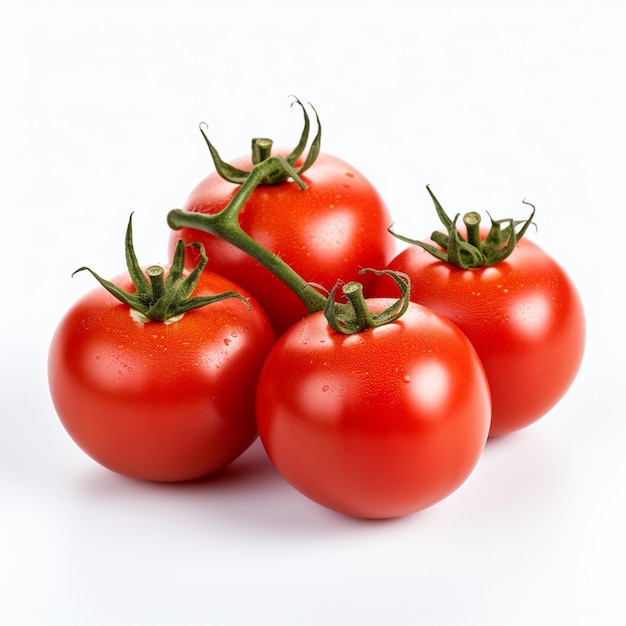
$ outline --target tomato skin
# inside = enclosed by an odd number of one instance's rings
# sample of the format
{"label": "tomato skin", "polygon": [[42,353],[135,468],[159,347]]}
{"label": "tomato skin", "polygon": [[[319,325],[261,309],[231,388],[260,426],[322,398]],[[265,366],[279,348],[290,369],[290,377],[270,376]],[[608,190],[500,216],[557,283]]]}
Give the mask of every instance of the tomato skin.
{"label": "tomato skin", "polygon": [[[397,321],[352,335],[342,335],[330,329],[323,313],[315,313],[298,322],[278,340],[263,366],[257,389],[256,410],[260,438],[273,464],[292,486],[316,502],[341,513],[360,518],[393,518],[416,512],[446,497],[466,480],[481,455],[489,429],[490,402],[485,373],[473,347],[456,326],[430,310],[410,302],[408,311]],[[369,300],[370,307],[382,309],[391,300]]]}
{"label": "tomato skin", "polygon": [[[255,190],[240,214],[240,224],[244,231],[264,247],[278,255],[308,282],[315,282],[330,290],[339,278],[346,282],[357,279],[364,284],[365,293],[373,281],[373,275],[359,276],[357,271],[364,267],[383,268],[395,254],[395,239],[386,231],[391,223],[389,211],[373,185],[351,165],[332,155],[320,153],[316,161],[301,177],[308,187],[303,191],[292,181],[277,185],[262,185]],[[249,291],[259,302],[268,315],[278,336],[307,313],[305,306],[295,294],[258,262],[229,243],[197,229],[182,228],[171,233],[171,250],[180,237],[187,243],[198,241],[204,244],[213,271],[229,278]],[[201,181],[192,192],[182,210],[211,214],[217,213],[225,207],[240,186],[223,180],[215,171]],[[197,250],[188,249],[186,268],[192,268],[197,262]],[[251,163],[247,156],[232,161],[237,168],[250,169]]]}
{"label": "tomato skin", "polygon": [[[575,378],[583,357],[585,340],[585,320],[582,302],[573,282],[559,264],[531,240],[524,238],[504,261],[490,267],[466,270],[452,267],[438,260],[418,246],[412,246],[399,253],[387,268],[407,273],[412,280],[411,299],[444,315],[460,327],[472,342],[486,370],[491,389],[493,410],[490,436],[504,435],[527,426],[542,417],[560,400]],[[387,295],[388,287],[382,280],[373,287],[373,293],[379,296]]]}
{"label": "tomato skin", "polygon": [[[139,322],[132,318],[129,307],[119,302],[104,289],[99,287],[79,299],[60,322],[51,342],[48,364],[50,394],[61,422],[74,441],[91,457],[105,467],[124,475],[143,480],[173,482],[199,478],[222,468],[240,455],[258,437],[254,416],[254,390],[262,362],[275,340],[269,321],[258,304],[251,299],[251,310],[238,298],[230,298],[187,312],[180,320],[167,324],[159,322]],[[233,290],[244,296],[249,295],[231,281],[205,271],[193,295],[211,295]],[[132,283],[126,273],[112,281],[129,291]]]}

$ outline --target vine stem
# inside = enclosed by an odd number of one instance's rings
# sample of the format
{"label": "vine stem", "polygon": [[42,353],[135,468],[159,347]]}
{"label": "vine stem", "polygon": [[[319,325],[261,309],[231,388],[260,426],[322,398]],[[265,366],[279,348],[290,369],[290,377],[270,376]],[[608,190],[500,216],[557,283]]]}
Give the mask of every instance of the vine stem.
{"label": "vine stem", "polygon": [[253,167],[247,177],[226,207],[216,214],[206,214],[175,209],[168,213],[167,220],[169,227],[175,230],[185,227],[207,232],[224,240],[256,259],[276,276],[300,298],[310,313],[324,310],[327,298],[314,288],[277,255],[269,251],[244,232],[239,223],[239,215],[243,207],[255,189],[268,177],[284,170],[302,190],[306,190],[306,185],[292,166],[281,156],[271,156]]}

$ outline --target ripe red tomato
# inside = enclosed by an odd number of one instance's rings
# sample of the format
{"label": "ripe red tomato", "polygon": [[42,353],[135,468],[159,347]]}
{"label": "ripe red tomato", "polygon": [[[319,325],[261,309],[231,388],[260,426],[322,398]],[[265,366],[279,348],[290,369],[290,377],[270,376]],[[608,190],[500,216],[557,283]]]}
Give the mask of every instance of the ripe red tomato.
{"label": "ripe red tomato", "polygon": [[[175,322],[136,321],[129,308],[99,286],[79,300],[62,319],[51,342],[48,370],[51,396],[61,422],[75,442],[96,461],[113,471],[135,478],[156,481],[183,481],[208,475],[234,460],[257,438],[254,414],[254,397],[257,378],[264,358],[275,341],[271,325],[258,303],[250,299],[250,309],[238,298],[225,299],[188,312]],[[230,281],[211,272],[204,272],[195,289],[195,295],[205,296],[234,290],[246,297],[246,292]],[[128,290],[132,283],[127,273],[113,282]]]}
{"label": "ripe red tomato", "polygon": [[[320,504],[345,514],[365,518],[392,518],[415,512],[443,499],[463,483],[477,463],[487,438],[490,412],[489,392],[484,370],[470,342],[457,327],[433,311],[411,302],[403,316],[395,321],[348,336],[332,330],[322,312],[315,313],[298,322],[276,342],[262,369],[257,389],[256,410],[260,438],[274,466],[293,487]],[[371,310],[382,310],[393,301],[387,299],[367,300]]]}
{"label": "ripe red tomato", "polygon": [[[574,380],[582,360],[585,340],[585,323],[582,302],[573,283],[561,266],[536,244],[525,238],[519,241],[513,251],[506,259],[488,267],[461,269],[439,260],[420,247],[412,246],[404,250],[388,265],[389,269],[406,273],[411,279],[411,299],[438,312],[453,321],[471,340],[486,370],[491,390],[492,404],[491,436],[502,435],[527,426],[547,413],[561,398]],[[389,289],[385,281],[378,281],[372,291],[378,296],[387,296]]]}
{"label": "ripe red tomato", "polygon": [[[313,165],[300,176],[308,188],[303,191],[292,181],[274,185],[262,185],[255,189],[240,215],[241,228],[265,248],[278,255],[307,281],[317,283],[330,290],[338,278],[347,282],[357,278],[359,269],[366,267],[383,268],[395,252],[395,240],[387,231],[391,221],[387,207],[373,185],[353,167],[337,157],[320,153]],[[249,291],[264,308],[278,336],[307,313],[305,306],[296,295],[268,270],[244,252],[212,235],[195,229],[184,228],[171,232],[172,249],[179,237],[188,243],[195,241],[203,243],[210,261],[212,270],[229,278]],[[211,214],[222,211],[240,186],[224,180],[215,171],[199,183],[185,203],[182,210]],[[248,171],[252,165],[250,157],[242,157],[231,164]],[[197,262],[197,249],[188,249],[186,267],[193,267]],[[373,281],[373,275],[359,278],[366,290]]]}

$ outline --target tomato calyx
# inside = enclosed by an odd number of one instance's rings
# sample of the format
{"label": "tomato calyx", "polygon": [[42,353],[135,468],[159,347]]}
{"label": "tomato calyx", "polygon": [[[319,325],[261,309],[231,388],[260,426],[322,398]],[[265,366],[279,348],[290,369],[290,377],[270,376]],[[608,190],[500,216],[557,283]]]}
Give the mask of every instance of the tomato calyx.
{"label": "tomato calyx", "polygon": [[[233,166],[222,160],[217,150],[209,139],[206,130],[208,126],[204,123],[200,123],[200,130],[211,154],[217,172],[223,179],[236,184],[243,184],[249,176],[251,172]],[[290,154],[283,158],[294,168],[296,161],[302,156],[308,141],[310,129],[310,118],[303,103],[299,99],[294,97],[294,102],[301,107],[304,117],[304,124],[300,139],[297,145]],[[315,115],[318,130],[312,142],[303,164],[296,169],[297,174],[301,174],[313,164],[319,155],[321,143],[321,124],[317,113],[314,107],[310,105]],[[271,156],[273,141],[268,138],[252,138],[252,163],[254,167]],[[260,184],[274,185],[286,182],[291,175],[282,169],[267,174],[260,182]]]}
{"label": "tomato calyx", "polygon": [[431,239],[437,246],[401,235],[389,228],[389,232],[397,238],[407,243],[419,246],[440,260],[462,269],[472,269],[495,265],[508,257],[522,238],[533,221],[535,207],[524,200],[523,203],[529,205],[532,209],[530,216],[525,220],[515,220],[510,218],[495,220],[490,216],[491,226],[485,238],[481,236],[480,224],[481,218],[477,212],[467,212],[462,218],[466,232],[466,237],[459,231],[457,224],[460,214],[456,214],[454,218],[449,217],[428,185],[428,191],[434,203],[437,214],[447,232],[434,231],[431,235]]}
{"label": "tomato calyx", "polygon": [[[370,268],[364,268],[359,271],[360,274],[370,271],[380,276],[386,275],[392,278],[400,289],[401,295],[393,304],[380,312],[372,312],[369,308],[363,294],[363,286],[358,281],[352,281],[344,284],[341,280],[336,283],[328,294],[327,300],[324,310],[324,314],[331,328],[337,332],[344,334],[354,334],[372,328],[384,325],[399,319],[406,311],[409,305],[410,297],[410,278],[406,274],[389,270],[377,270]],[[348,301],[344,303],[337,303],[336,298],[336,293],[341,284],[343,294]]]}
{"label": "tomato calyx", "polygon": [[84,266],[73,272],[72,276],[81,271],[87,271],[110,293],[120,301],[130,307],[140,321],[158,321],[168,323],[176,321],[189,311],[231,297],[239,298],[248,304],[246,298],[233,291],[226,292],[210,296],[191,296],[208,261],[202,244],[189,244],[198,248],[200,252],[200,259],[197,265],[188,275],[184,276],[185,245],[182,239],[178,241],[167,277],[164,268],[158,265],[149,266],[144,272],[139,263],[134,250],[132,228],[132,213],[126,230],[125,245],[127,268],[135,288],[135,292],[128,292],[102,277],[89,268]]}

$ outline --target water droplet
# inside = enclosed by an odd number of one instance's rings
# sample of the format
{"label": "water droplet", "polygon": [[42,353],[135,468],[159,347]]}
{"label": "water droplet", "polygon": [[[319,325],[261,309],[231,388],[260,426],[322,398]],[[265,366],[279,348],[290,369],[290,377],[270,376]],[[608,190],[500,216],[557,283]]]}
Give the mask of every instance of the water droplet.
{"label": "water droplet", "polygon": [[410,383],[411,381],[411,377],[408,375],[404,375],[403,377],[403,381],[406,383]]}
{"label": "water droplet", "polygon": [[232,341],[228,338],[225,338],[224,340],[224,344],[228,346],[231,342]]}
{"label": "water droplet", "polygon": [[328,390],[329,388],[329,386],[328,385],[324,385],[322,388],[322,392],[323,390],[324,392]]}

